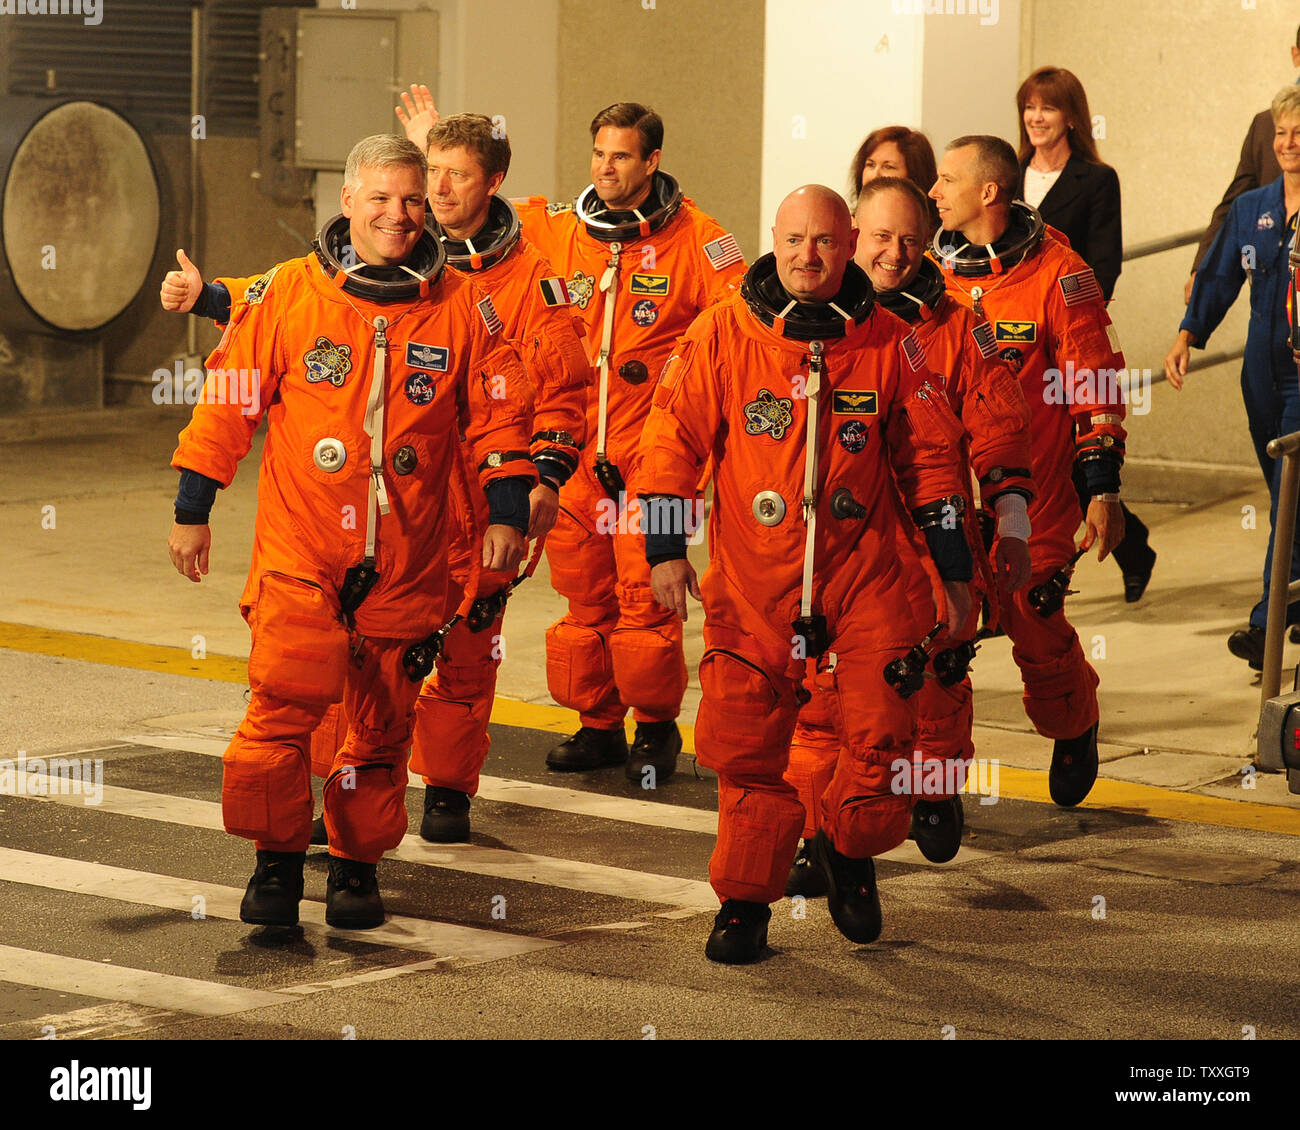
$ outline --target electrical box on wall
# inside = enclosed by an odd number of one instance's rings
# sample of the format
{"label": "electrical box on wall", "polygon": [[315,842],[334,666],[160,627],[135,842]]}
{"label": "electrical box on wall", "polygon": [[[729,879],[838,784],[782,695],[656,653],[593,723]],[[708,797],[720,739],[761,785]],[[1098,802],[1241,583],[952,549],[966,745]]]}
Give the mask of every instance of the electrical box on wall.
{"label": "electrical box on wall", "polygon": [[293,204],[312,197],[312,170],[298,168],[295,159],[296,117],[297,10],[290,8],[271,8],[260,14],[258,166],[253,175],[260,191],[280,203]]}
{"label": "electrical box on wall", "polygon": [[392,11],[320,10],[313,8],[266,9],[261,13],[259,144],[259,167],[254,175],[261,191],[279,202],[294,203],[313,196],[314,171],[342,172],[347,153],[358,139],[373,134],[399,131],[394,111],[402,91],[415,81],[429,85],[437,98],[438,13],[431,10]]}
{"label": "electrical box on wall", "polygon": [[309,10],[297,10],[295,165],[299,168],[341,171],[351,145],[366,135],[395,132],[400,128],[393,113],[401,92],[418,80],[435,91],[438,53],[438,14],[430,10],[399,11]]}

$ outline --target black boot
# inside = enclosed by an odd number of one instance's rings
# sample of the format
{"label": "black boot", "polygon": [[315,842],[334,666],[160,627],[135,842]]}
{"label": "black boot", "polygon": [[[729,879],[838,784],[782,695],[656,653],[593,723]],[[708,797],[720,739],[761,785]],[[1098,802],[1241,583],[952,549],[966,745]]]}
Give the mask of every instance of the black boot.
{"label": "black boot", "polygon": [[873,861],[870,857],[863,859],[854,859],[843,855],[836,850],[824,830],[819,830],[810,845],[810,857],[820,866],[826,877],[828,886],[828,907],[835,925],[846,938],[860,944],[870,943],[878,938],[882,929],[882,918]]}
{"label": "black boot", "polygon": [[802,896],[806,898],[816,898],[825,897],[827,893],[827,884],[823,871],[810,859],[808,841],[802,841],[794,859],[784,891],[787,897]]}
{"label": "black boot", "polygon": [[655,774],[654,780],[656,784],[672,776],[676,768],[677,759],[682,747],[681,735],[675,721],[661,722],[637,722],[635,737],[624,773],[630,781],[642,782],[645,767],[653,767]]}
{"label": "black boot", "polygon": [[925,858],[931,862],[942,863],[950,861],[958,853],[964,822],[964,809],[959,795],[939,801],[917,800],[913,810],[909,838],[914,840]]}
{"label": "black boot", "polygon": [[255,873],[250,880],[240,908],[240,919],[248,924],[289,927],[297,925],[299,920],[299,903],[303,894],[303,867],[306,853],[283,853],[258,850]]}
{"label": "black boot", "polygon": [[1227,643],[1228,649],[1233,655],[1246,660],[1252,670],[1262,671],[1266,636],[1265,630],[1249,625],[1247,628],[1233,632],[1229,637]]}
{"label": "black boot", "polygon": [[625,762],[629,753],[623,728],[609,730],[583,726],[577,733],[551,750],[547,755],[546,764],[549,769],[561,771],[589,770]]}
{"label": "black boot", "polygon": [[456,790],[434,786],[426,785],[424,803],[424,813],[419,834],[424,840],[435,843],[455,843],[468,842],[470,838],[470,799],[467,793]]}
{"label": "black boot", "polygon": [[327,846],[329,842],[328,832],[322,815],[313,819],[310,841],[311,845]]}
{"label": "black boot", "polygon": [[1122,573],[1124,585],[1126,602],[1133,603],[1140,600],[1148,585],[1157,555],[1148,547],[1149,556],[1143,566],[1131,571],[1126,570]]}
{"label": "black boot", "polygon": [[325,919],[328,925],[342,929],[367,929],[384,925],[385,911],[377,886],[376,865],[331,855],[329,861]]}
{"label": "black boot", "polygon": [[771,915],[768,904],[729,899],[724,901],[715,919],[714,928],[707,941],[705,949],[706,957],[715,962],[730,964],[746,964],[758,959],[767,943],[767,928]]}
{"label": "black boot", "polygon": [[1053,757],[1049,774],[1049,793],[1056,804],[1063,807],[1072,807],[1080,803],[1088,794],[1097,777],[1099,761],[1097,746],[1098,725],[1094,724],[1087,732],[1073,739],[1056,739],[1054,747]]}

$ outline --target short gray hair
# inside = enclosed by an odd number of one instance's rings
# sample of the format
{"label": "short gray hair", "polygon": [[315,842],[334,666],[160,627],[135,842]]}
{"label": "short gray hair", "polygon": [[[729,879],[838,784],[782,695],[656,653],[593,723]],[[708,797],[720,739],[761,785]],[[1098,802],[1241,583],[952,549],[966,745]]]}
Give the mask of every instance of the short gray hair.
{"label": "short gray hair", "polygon": [[397,166],[409,166],[418,169],[422,184],[427,174],[427,162],[425,156],[418,147],[406,138],[388,134],[370,135],[356,143],[347,157],[344,174],[344,184],[354,191],[360,186],[360,173],[363,168],[383,168]]}
{"label": "short gray hair", "polygon": [[1271,109],[1273,120],[1275,125],[1284,117],[1300,117],[1300,86],[1289,85],[1279,91],[1272,100]]}

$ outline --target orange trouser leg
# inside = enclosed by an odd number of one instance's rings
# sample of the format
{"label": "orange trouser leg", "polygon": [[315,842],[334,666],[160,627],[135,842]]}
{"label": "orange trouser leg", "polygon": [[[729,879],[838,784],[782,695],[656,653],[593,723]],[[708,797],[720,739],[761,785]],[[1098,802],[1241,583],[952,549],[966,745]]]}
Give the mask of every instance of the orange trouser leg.
{"label": "orange trouser leg", "polygon": [[913,798],[935,801],[954,795],[962,790],[974,751],[972,731],[973,721],[971,682],[968,677],[953,686],[945,687],[936,679],[927,678],[921,690],[914,696],[918,723],[916,749],[919,759],[927,768],[922,789]]}
{"label": "orange trouser leg", "polygon": [[1056,569],[1048,568],[1033,574],[1029,586],[1016,593],[1004,609],[1003,627],[1013,643],[1013,657],[1020,670],[1025,690],[1023,699],[1027,715],[1039,733],[1047,738],[1073,738],[1082,734],[1098,721],[1097,689],[1099,678],[1084,656],[1077,634],[1066,618],[1063,609],[1046,618],[1040,616],[1028,605],[1027,594],[1029,589],[1045,581]]}
{"label": "orange trouser leg", "polygon": [[806,839],[815,835],[819,824],[820,799],[834,774],[840,751],[838,727],[835,720],[833,698],[827,691],[815,690],[811,700],[800,709],[791,744],[785,778],[798,792],[805,816],[802,836]]}
{"label": "orange trouser leg", "polygon": [[718,840],[710,862],[710,881],[719,898],[771,903],[784,896],[784,886],[804,818],[797,791],[783,777],[797,712],[796,681],[759,655],[740,634],[707,630],[708,648],[700,666],[702,698],[694,733],[699,762],[719,773],[719,813]]}
{"label": "orange trouser leg", "polygon": [[581,725],[604,729],[620,728],[626,710],[615,682],[609,641],[620,615],[615,587],[616,570],[611,536],[596,530],[597,497],[581,468],[561,490],[561,507],[557,521],[545,544],[553,588],[568,600],[569,612],[547,631],[546,642],[548,688],[559,704],[579,712]]}
{"label": "orange trouser leg", "polygon": [[319,588],[291,576],[267,572],[259,579],[257,597],[247,612],[252,638],[249,663],[250,701],[246,715],[223,757],[223,821],[228,832],[254,840],[259,849],[290,852],[305,851],[310,833],[311,801],[308,755],[310,736],[330,703],[342,693],[347,671],[348,636],[330,600]]}
{"label": "orange trouser leg", "polygon": [[385,851],[399,844],[408,827],[405,800],[407,777],[406,763],[418,686],[407,679],[400,660],[410,641],[361,639],[348,671],[341,711],[349,721],[348,732],[324,787],[324,815],[332,855],[368,862],[378,862]]}
{"label": "orange trouser leg", "polygon": [[[609,641],[615,681],[622,701],[632,709],[635,722],[671,721],[679,715],[687,681],[683,642],[683,623],[673,611],[661,607],[651,594],[649,565],[645,558],[645,537],[639,533],[616,532],[612,537],[619,578],[616,590],[620,616]],[[632,513],[640,510],[637,502]]]}
{"label": "orange trouser leg", "polygon": [[426,784],[476,795],[479,784],[479,777],[490,748],[488,727],[502,651],[500,646],[502,617],[498,617],[491,626],[478,633],[470,632],[463,621],[450,631],[442,656],[438,659],[435,676],[424,683],[416,704],[414,737],[410,760],[411,771],[421,776]]}
{"label": "orange trouser leg", "polygon": [[884,681],[883,668],[903,651],[859,650],[853,646],[851,630],[845,625],[833,646],[839,659],[835,671],[817,675],[817,685],[834,693],[842,752],[833,776],[821,798],[820,823],[838,852],[853,859],[879,855],[902,843],[908,832],[914,799],[898,772],[900,765],[909,764],[916,739],[916,709]]}

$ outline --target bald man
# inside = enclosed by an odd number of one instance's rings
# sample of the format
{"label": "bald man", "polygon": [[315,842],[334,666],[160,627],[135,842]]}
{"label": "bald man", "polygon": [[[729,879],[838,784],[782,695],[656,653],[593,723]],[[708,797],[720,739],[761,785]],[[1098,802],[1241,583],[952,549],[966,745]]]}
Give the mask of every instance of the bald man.
{"label": "bald man", "polygon": [[[798,709],[814,688],[829,696],[843,755],[820,799],[813,857],[826,875],[831,916],[844,936],[862,944],[878,938],[882,919],[871,858],[898,845],[908,833],[912,797],[892,790],[894,761],[911,757],[916,730],[915,708],[884,679],[885,666],[915,645],[937,622],[932,599],[912,600],[895,548],[909,510],[924,533],[947,595],[945,618],[954,629],[968,613],[972,561],[961,530],[960,427],[941,392],[928,384],[924,351],[902,322],[875,306],[871,285],[852,259],[856,239],[844,201],[827,187],[799,188],[781,204],[773,230],[774,250],[749,268],[739,294],[701,313],[666,363],[643,436],[636,489],[642,500],[652,590],[659,603],[687,618],[687,594],[703,602],[705,654],[699,671],[703,697],[694,733],[699,761],[719,773],[719,831],[709,875],[722,904],[704,952],[715,962],[756,961],[766,943],[770,903],[780,898],[804,819],[797,790],[783,779]],[[713,459],[715,498],[709,533],[710,565],[700,582],[687,561],[682,517],[708,460]]]}

